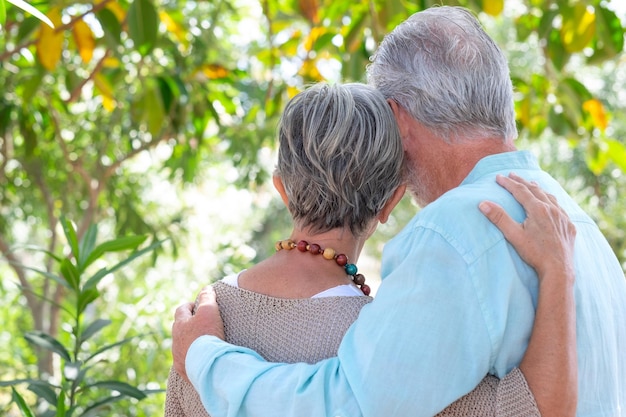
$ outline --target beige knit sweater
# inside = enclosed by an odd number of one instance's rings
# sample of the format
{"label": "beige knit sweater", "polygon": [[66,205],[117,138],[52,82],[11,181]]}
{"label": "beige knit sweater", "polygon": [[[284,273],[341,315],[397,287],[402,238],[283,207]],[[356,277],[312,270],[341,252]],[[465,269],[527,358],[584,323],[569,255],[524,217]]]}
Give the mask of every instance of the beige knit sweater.
{"label": "beige knit sweater", "polygon": [[[267,360],[274,362],[304,362],[313,363],[336,355],[341,340],[350,325],[357,317],[360,309],[371,301],[371,297],[334,297],[303,299],[279,299],[237,288],[218,281],[214,286],[224,323],[226,342],[251,348]],[[445,417],[479,417],[496,416],[501,417],[540,416],[536,403],[521,372],[516,368],[502,380],[489,375],[470,393],[458,400],[438,415]],[[208,416],[193,386],[181,378],[172,368],[168,379],[165,408],[165,417],[204,417]],[[321,328],[318,323],[325,323]]]}

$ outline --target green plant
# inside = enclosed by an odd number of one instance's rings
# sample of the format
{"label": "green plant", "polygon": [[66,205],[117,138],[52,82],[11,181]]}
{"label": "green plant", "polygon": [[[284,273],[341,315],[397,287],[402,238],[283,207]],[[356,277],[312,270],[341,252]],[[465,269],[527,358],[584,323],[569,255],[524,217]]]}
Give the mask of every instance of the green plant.
{"label": "green plant", "polygon": [[[40,352],[51,351],[60,358],[61,374],[60,381],[53,381],[49,376],[43,375],[38,378],[27,378],[0,382],[0,387],[11,386],[13,401],[26,417],[36,415],[22,395],[15,389],[14,385],[27,384],[27,389],[36,396],[39,410],[43,409],[42,416],[80,416],[84,417],[96,415],[113,402],[126,398],[143,399],[152,391],[141,390],[125,382],[117,380],[97,379],[104,374],[97,371],[97,366],[105,362],[106,352],[129,342],[138,335],[103,346],[91,342],[96,341],[98,333],[112,322],[108,319],[100,318],[89,319],[89,307],[102,295],[96,286],[103,278],[128,264],[141,255],[154,251],[163,241],[158,241],[138,250],[148,236],[129,236],[107,241],[97,245],[97,225],[90,225],[82,239],[78,240],[75,225],[62,217],[61,222],[65,236],[71,250],[67,256],[59,256],[47,250],[41,250],[55,262],[60,273],[56,274],[32,267],[24,267],[54,281],[61,285],[68,295],[62,305],[58,305],[71,328],[68,339],[65,343],[42,331],[28,331],[23,337]],[[123,252],[133,250],[127,257],[110,267],[106,266],[92,272],[96,263],[102,263],[104,255],[111,252]],[[46,302],[55,302],[46,298]]]}

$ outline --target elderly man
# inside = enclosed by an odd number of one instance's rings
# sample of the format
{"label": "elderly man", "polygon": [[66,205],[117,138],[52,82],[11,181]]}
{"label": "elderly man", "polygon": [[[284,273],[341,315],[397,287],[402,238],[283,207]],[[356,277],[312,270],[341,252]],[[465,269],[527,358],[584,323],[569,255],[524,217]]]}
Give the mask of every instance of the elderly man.
{"label": "elderly man", "polygon": [[[230,415],[431,416],[474,388],[487,373],[502,377],[520,363],[530,339],[538,293],[536,274],[505,241],[502,235],[475,209],[483,199],[496,201],[517,221],[523,220],[523,209],[494,180],[497,175],[513,171],[554,195],[576,226],[575,287],[579,390],[577,416],[626,416],[626,282],[621,266],[596,225],[528,152],[517,151],[513,143],[516,134],[512,87],[504,55],[472,15],[462,8],[436,7],[414,14],[385,38],[368,69],[368,81],[386,96],[400,128],[409,172],[408,189],[423,209],[385,248],[382,264],[383,282],[373,303],[365,307],[344,338],[337,356],[313,365],[266,363],[250,350],[225,343],[215,336],[201,336],[186,351],[190,340],[175,345],[175,359],[180,365],[186,356],[187,374],[203,398],[213,397],[209,411],[215,416]],[[176,323],[173,330],[190,335],[188,323]],[[211,329],[202,328],[195,333],[211,333]]]}

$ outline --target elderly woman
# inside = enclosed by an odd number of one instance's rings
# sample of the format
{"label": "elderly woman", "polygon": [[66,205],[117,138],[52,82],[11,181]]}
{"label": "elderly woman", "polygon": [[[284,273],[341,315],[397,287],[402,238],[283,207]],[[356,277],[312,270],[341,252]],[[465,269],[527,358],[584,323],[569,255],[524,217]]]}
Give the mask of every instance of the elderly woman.
{"label": "elderly woman", "polygon": [[[403,196],[403,148],[393,114],[381,94],[372,88],[361,84],[329,85],[319,84],[295,96],[286,106],[279,129],[279,152],[274,184],[293,217],[294,227],[290,237],[277,243],[275,255],[248,269],[213,284],[224,323],[226,341],[252,349],[271,362],[314,362],[336,355],[342,337],[363,306],[370,302],[369,287],[355,265],[364,244],[380,223],[386,222],[391,211]],[[535,187],[528,188],[519,180],[501,178],[502,184],[514,193],[528,209],[537,201],[552,206],[551,217],[532,216],[534,224],[532,240],[519,235],[516,247],[529,263],[537,268],[540,278],[558,282],[553,293],[542,294],[537,319],[538,326],[558,319],[564,326],[570,324],[574,314],[572,307],[556,317],[543,312],[542,305],[557,305],[564,292],[571,289],[573,278],[566,260],[572,249],[574,232],[567,219],[548,197]],[[443,411],[442,415],[539,415],[538,407],[521,371],[516,368],[502,381],[487,376],[476,389]],[[168,380],[165,416],[207,416],[206,412],[193,386],[173,369]],[[571,336],[549,335],[544,331],[533,336],[527,354],[541,362],[558,361],[540,354],[543,347],[565,346]],[[529,384],[535,388],[558,382],[555,376]],[[547,241],[552,252],[564,256],[551,258],[540,256]],[[500,217],[506,235],[514,236],[510,220]],[[575,384],[560,377],[558,383]],[[496,206],[490,213],[501,214]],[[563,404],[576,399],[562,398]],[[528,375],[535,376],[531,365]]]}

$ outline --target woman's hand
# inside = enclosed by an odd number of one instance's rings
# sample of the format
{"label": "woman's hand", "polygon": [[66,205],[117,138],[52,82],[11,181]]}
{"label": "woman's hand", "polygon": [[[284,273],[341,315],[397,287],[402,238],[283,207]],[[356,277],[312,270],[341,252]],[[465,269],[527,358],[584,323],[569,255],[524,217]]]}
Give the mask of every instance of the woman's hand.
{"label": "woman's hand", "polygon": [[515,174],[511,173],[509,177],[497,176],[496,181],[513,195],[526,211],[527,217],[521,224],[510,218],[503,208],[492,202],[486,201],[479,204],[479,209],[501,230],[505,237],[515,248],[521,257],[537,271],[540,280],[555,273],[562,274],[563,268],[571,268],[570,278],[574,278],[573,269],[573,259],[576,230],[565,211],[559,206],[554,196],[543,191],[537,184],[529,182]]}

